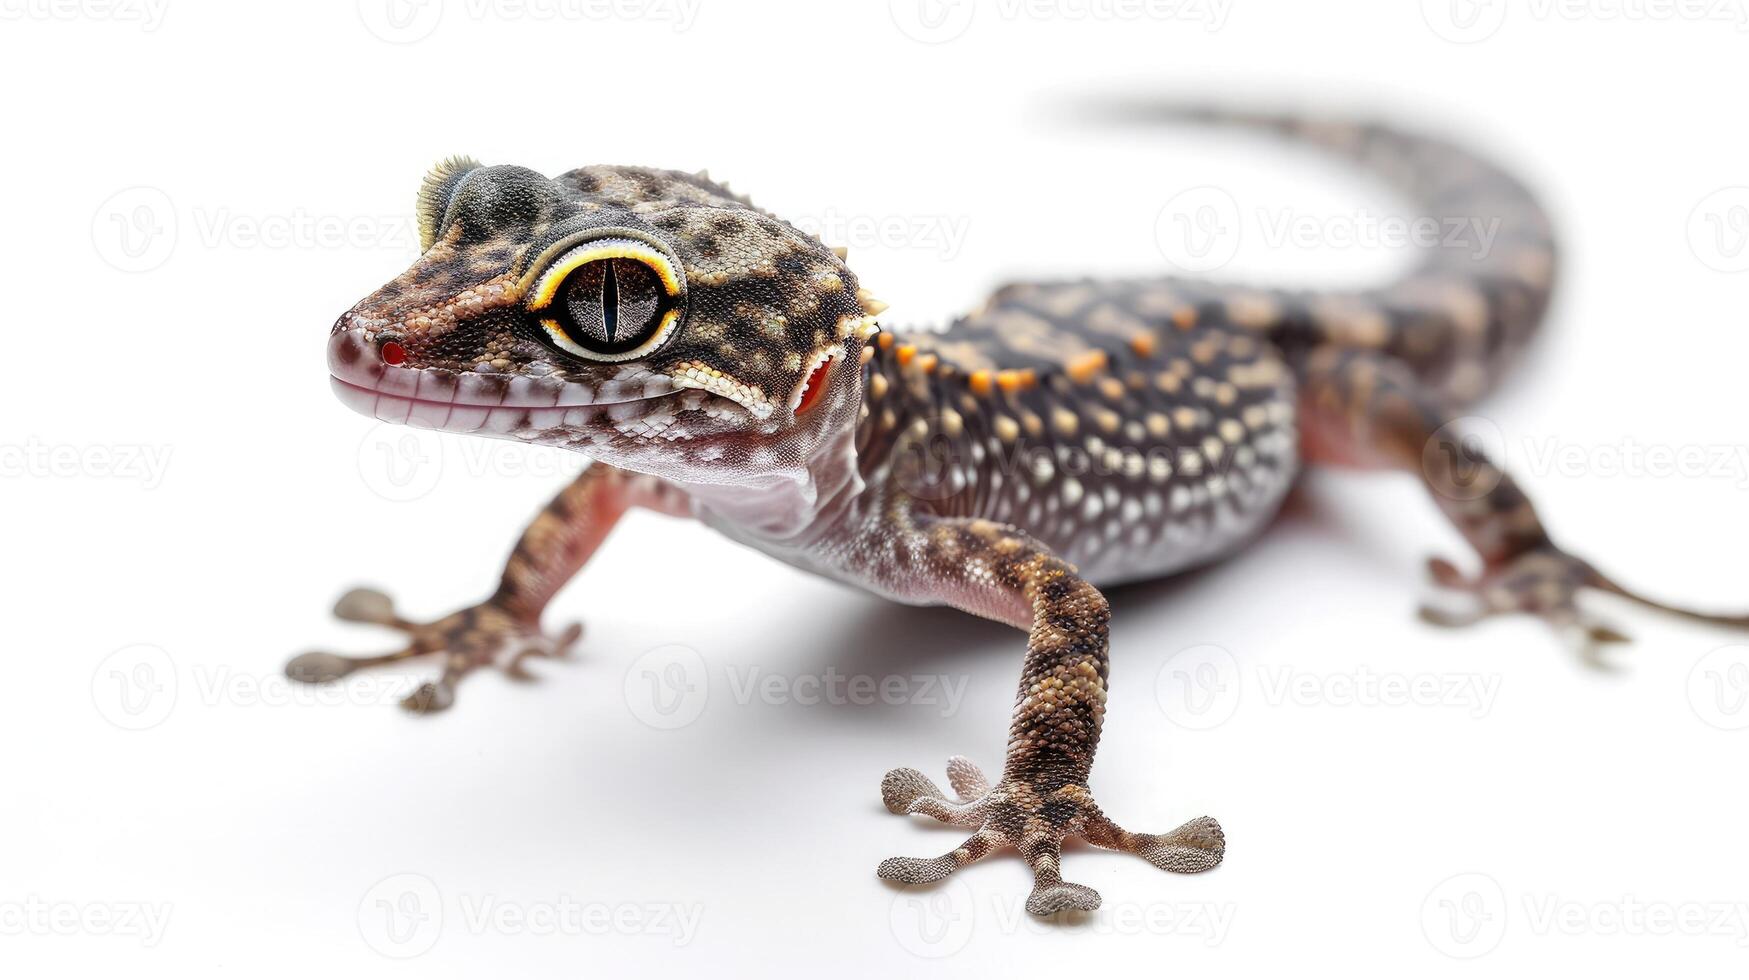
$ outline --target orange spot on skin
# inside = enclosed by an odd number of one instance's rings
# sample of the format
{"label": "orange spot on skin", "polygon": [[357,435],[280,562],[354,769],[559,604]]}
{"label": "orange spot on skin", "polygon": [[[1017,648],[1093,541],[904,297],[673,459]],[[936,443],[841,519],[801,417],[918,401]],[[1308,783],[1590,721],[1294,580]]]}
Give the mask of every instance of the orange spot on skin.
{"label": "orange spot on skin", "polygon": [[1104,351],[1091,351],[1071,359],[1066,366],[1067,372],[1074,382],[1083,384],[1087,383],[1106,367],[1108,358]]}
{"label": "orange spot on skin", "polygon": [[796,415],[801,415],[816,405],[825,392],[834,358],[826,358],[810,372],[795,411]]}

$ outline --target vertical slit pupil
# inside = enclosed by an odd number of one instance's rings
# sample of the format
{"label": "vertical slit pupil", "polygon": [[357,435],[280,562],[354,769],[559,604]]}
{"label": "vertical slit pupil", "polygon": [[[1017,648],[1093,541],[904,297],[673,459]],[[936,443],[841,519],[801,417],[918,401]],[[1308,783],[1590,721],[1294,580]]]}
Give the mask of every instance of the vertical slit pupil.
{"label": "vertical slit pupil", "polygon": [[607,342],[613,343],[616,339],[619,300],[617,279],[614,260],[608,260],[605,264],[602,288],[602,312]]}

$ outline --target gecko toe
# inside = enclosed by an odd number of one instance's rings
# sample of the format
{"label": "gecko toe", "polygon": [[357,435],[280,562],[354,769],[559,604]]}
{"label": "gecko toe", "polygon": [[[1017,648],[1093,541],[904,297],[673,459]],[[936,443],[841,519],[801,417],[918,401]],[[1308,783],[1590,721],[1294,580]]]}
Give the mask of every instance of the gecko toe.
{"label": "gecko toe", "polygon": [[337,600],[333,610],[335,617],[344,621],[382,625],[401,626],[404,622],[395,611],[392,599],[386,594],[378,590],[363,587],[350,590]]}
{"label": "gecko toe", "polygon": [[565,656],[581,635],[582,625],[574,623],[553,637],[541,632],[538,621],[521,615],[494,598],[457,611],[432,622],[418,623],[402,619],[385,593],[363,587],[346,592],[335,605],[335,616],[347,621],[389,626],[408,633],[411,642],[400,650],[373,656],[348,657],[327,653],[307,653],[291,660],[284,669],[290,679],[312,683],[332,681],[366,667],[388,666],[423,656],[442,655],[443,671],[436,681],[422,685],[400,703],[411,712],[423,714],[444,710],[454,703],[456,686],[463,677],[481,667],[497,667],[517,680],[531,680],[537,676],[526,670],[525,663],[532,656],[555,658]]}
{"label": "gecko toe", "polygon": [[1068,882],[1058,882],[1037,885],[1030,894],[1025,905],[1027,912],[1036,916],[1048,916],[1065,911],[1092,911],[1098,909],[1101,903],[1101,898],[1097,891],[1087,886]]}
{"label": "gecko toe", "polygon": [[880,879],[906,884],[919,884],[935,882],[947,878],[957,867],[948,857],[940,857],[931,859],[910,857],[892,857],[882,861],[877,868],[877,875]]}
{"label": "gecko toe", "polygon": [[293,680],[308,683],[325,683],[343,678],[364,665],[364,661],[325,652],[309,652],[294,658],[285,665],[284,670],[287,677]]}
{"label": "gecko toe", "polygon": [[401,702],[402,707],[415,714],[429,714],[445,710],[453,705],[455,698],[454,685],[446,681],[440,680],[423,684],[410,695]]}
{"label": "gecko toe", "polygon": [[897,768],[887,772],[882,780],[881,793],[883,804],[889,812],[901,815],[907,814],[912,803],[924,798],[945,799],[944,794],[927,776],[913,768]]}

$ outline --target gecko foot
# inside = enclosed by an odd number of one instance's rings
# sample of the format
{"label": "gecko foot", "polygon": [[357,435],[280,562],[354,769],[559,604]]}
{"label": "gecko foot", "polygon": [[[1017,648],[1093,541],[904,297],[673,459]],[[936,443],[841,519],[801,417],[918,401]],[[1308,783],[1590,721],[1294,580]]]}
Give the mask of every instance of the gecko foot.
{"label": "gecko foot", "polygon": [[975,764],[957,755],[949,761],[947,774],[958,798],[949,798],[930,779],[914,769],[892,769],[882,781],[882,799],[889,811],[901,814],[923,814],[953,825],[978,828],[974,834],[954,850],[935,858],[894,857],[881,862],[876,874],[883,879],[909,884],[935,882],[1002,847],[1015,845],[1034,872],[1035,886],[1025,905],[1029,913],[1045,917],[1063,910],[1098,909],[1101,898],[1092,888],[1062,880],[1060,869],[1062,840],[1075,835],[1097,846],[1135,854],[1164,870],[1185,873],[1204,871],[1221,863],[1225,846],[1223,831],[1213,817],[1199,817],[1164,835],[1136,834],[1122,829],[1103,814],[1084,785],[1069,783],[1044,792],[1032,781],[1009,777],[992,786]]}
{"label": "gecko foot", "polygon": [[334,616],[345,621],[387,626],[408,634],[412,641],[400,650],[376,656],[352,657],[323,652],[304,653],[288,662],[284,672],[293,680],[315,683],[337,680],[363,668],[388,664],[418,656],[442,654],[444,667],[440,679],[424,684],[400,703],[411,712],[424,713],[442,710],[453,704],[455,684],[477,667],[498,666],[515,679],[532,679],[522,664],[529,656],[563,657],[581,634],[581,624],[573,624],[553,638],[541,633],[538,624],[516,616],[491,600],[460,610],[431,623],[410,622],[397,614],[389,597],[380,591],[360,588],[345,593],[335,605]]}
{"label": "gecko foot", "polygon": [[1589,564],[1550,546],[1531,550],[1487,569],[1473,578],[1464,575],[1453,563],[1439,557],[1428,560],[1429,575],[1438,586],[1464,599],[1462,608],[1450,608],[1429,603],[1420,607],[1422,620],[1445,627],[1468,626],[1495,615],[1521,612],[1538,616],[1562,632],[1576,636],[1587,653],[1602,645],[1629,642],[1625,634],[1580,608],[1576,600],[1581,588],[1606,588],[1604,581]]}

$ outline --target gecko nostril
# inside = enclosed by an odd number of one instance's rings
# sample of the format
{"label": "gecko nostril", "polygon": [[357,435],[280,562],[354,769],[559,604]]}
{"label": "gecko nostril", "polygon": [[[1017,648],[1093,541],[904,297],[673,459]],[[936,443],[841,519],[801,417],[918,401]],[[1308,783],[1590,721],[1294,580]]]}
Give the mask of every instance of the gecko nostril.
{"label": "gecko nostril", "polygon": [[393,340],[385,340],[380,344],[379,351],[382,360],[390,366],[402,364],[406,358],[406,351],[401,344]]}

